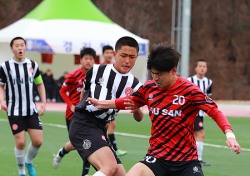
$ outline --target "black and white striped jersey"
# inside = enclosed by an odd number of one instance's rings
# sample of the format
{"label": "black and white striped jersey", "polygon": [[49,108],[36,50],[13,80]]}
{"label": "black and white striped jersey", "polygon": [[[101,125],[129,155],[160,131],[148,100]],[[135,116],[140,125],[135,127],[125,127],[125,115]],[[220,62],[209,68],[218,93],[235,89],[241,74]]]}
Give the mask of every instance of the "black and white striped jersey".
{"label": "black and white striped jersey", "polygon": [[[196,85],[200,88],[202,92],[209,96],[212,96],[212,80],[206,77],[205,77],[201,79],[199,78],[195,75],[193,76],[187,78],[187,79]],[[199,111],[199,116],[203,116],[204,114],[204,112],[203,111]]]}
{"label": "black and white striped jersey", "polygon": [[[132,93],[136,92],[142,84],[141,84],[137,78],[133,76],[130,72],[126,74],[122,74],[117,71],[112,64],[102,65],[104,64],[98,65],[95,64],[87,73],[85,80],[85,91],[89,90],[89,96],[92,97],[96,98],[100,100],[108,100],[126,96],[128,94],[132,95]],[[89,112],[94,113],[95,117],[99,119],[103,119],[104,121],[108,121],[112,120],[114,116],[118,111],[117,109],[98,110],[92,105],[87,102],[86,106],[83,108]]]}
{"label": "black and white striped jersey", "polygon": [[2,63],[0,69],[0,84],[3,84],[7,86],[5,86],[6,98],[6,103],[8,107],[8,116],[24,116],[33,115],[37,110],[34,102],[33,101],[33,89],[34,79],[40,75],[40,72],[37,63],[27,58],[22,62],[16,62],[13,58],[9,60]]}

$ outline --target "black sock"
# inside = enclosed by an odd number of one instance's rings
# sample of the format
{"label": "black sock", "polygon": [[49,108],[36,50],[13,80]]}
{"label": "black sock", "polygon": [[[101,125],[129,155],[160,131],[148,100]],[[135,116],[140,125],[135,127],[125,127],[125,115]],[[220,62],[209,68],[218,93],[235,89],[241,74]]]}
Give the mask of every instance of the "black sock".
{"label": "black sock", "polygon": [[83,164],[83,169],[82,176],[84,176],[88,174],[90,168],[90,164],[86,159]]}
{"label": "black sock", "polygon": [[108,134],[108,137],[112,145],[114,150],[117,151],[117,146],[115,138],[115,135],[113,134]]}
{"label": "black sock", "polygon": [[64,147],[63,148],[59,153],[59,154],[60,157],[64,157],[64,155],[69,153],[70,152],[66,151]]}

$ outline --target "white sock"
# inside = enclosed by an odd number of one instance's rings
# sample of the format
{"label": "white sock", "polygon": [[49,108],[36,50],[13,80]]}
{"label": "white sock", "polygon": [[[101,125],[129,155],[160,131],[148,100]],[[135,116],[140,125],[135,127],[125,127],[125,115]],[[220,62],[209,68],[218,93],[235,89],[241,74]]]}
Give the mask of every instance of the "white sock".
{"label": "white sock", "polygon": [[16,160],[18,166],[19,174],[25,174],[23,175],[27,174],[25,172],[24,162],[25,164],[25,151],[24,149],[22,150],[15,149],[17,148],[15,146],[14,151],[14,152]]}
{"label": "white sock", "polygon": [[106,176],[106,175],[99,171],[98,171],[92,176]]}
{"label": "white sock", "polygon": [[197,141],[196,143],[198,156],[198,160],[201,161],[202,159],[203,150],[204,142]]}
{"label": "white sock", "polygon": [[33,147],[32,143],[30,143],[28,147],[27,152],[25,159],[25,163],[32,163],[32,161],[36,156],[39,150],[39,148],[37,148]]}

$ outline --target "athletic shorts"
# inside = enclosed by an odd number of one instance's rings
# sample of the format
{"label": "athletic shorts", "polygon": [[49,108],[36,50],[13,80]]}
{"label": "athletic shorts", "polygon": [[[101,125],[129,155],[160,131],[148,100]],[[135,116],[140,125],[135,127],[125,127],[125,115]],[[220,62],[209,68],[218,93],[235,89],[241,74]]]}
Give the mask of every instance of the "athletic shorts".
{"label": "athletic shorts", "polygon": [[71,120],[69,120],[66,118],[65,117],[66,121],[66,124],[68,132],[69,132],[69,131]]}
{"label": "athletic shorts", "polygon": [[[121,164],[121,162],[119,158],[118,158],[107,137],[107,133],[105,129],[98,128],[98,127],[92,124],[90,124],[82,119],[80,119],[77,117],[73,117],[71,121],[69,135],[70,140],[74,147],[78,152],[82,159],[85,160],[93,153],[99,149],[105,146],[109,147],[113,153],[117,161],[117,164]],[[91,117],[94,118],[96,117]]]}
{"label": "athletic shorts", "polygon": [[203,116],[196,116],[196,118],[194,124],[194,131],[204,130],[202,129],[204,129],[203,122]]}
{"label": "athletic shorts", "polygon": [[161,159],[158,159],[152,156],[147,154],[143,160],[141,161],[140,162],[144,164],[150,169],[151,169],[154,174],[154,175],[159,176],[204,176],[204,175],[201,168],[200,162],[197,160],[190,161],[176,162],[172,162]]}
{"label": "athletic shorts", "polygon": [[37,129],[42,130],[42,124],[39,115],[36,113],[30,116],[8,116],[9,123],[13,134],[14,135],[21,132],[22,131],[27,131],[27,129]]}

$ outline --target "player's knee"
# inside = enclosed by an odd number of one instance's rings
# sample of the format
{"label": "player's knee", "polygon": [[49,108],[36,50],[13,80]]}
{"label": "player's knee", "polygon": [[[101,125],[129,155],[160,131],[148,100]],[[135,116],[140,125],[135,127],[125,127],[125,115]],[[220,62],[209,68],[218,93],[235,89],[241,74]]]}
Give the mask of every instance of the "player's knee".
{"label": "player's knee", "polygon": [[35,140],[37,141],[33,141],[32,144],[35,148],[40,148],[42,146],[43,142],[43,140]]}
{"label": "player's knee", "polygon": [[16,144],[16,148],[19,150],[23,150],[24,149],[26,144],[25,141],[17,141]]}
{"label": "player's knee", "polygon": [[204,140],[205,136],[205,131],[204,130],[200,130],[197,134],[197,139]]}
{"label": "player's knee", "polygon": [[109,174],[107,175],[115,175],[117,173],[118,169],[118,165],[117,164],[115,165],[111,165],[110,169],[109,170]]}

